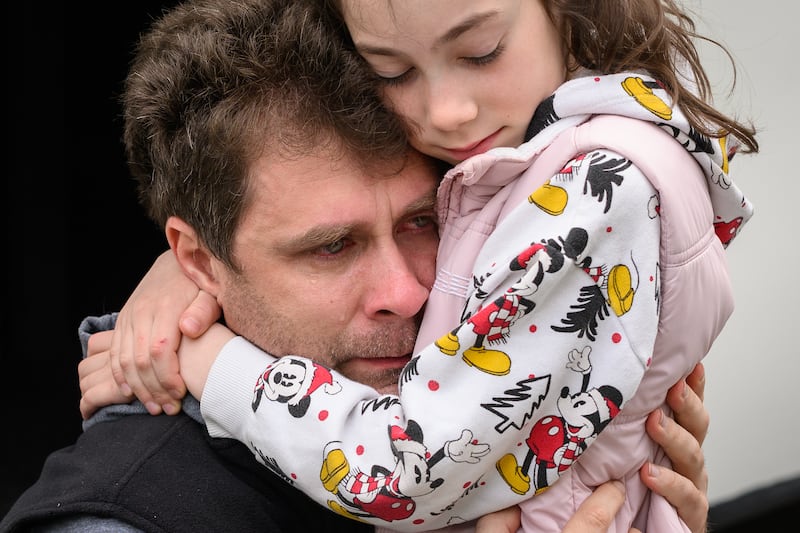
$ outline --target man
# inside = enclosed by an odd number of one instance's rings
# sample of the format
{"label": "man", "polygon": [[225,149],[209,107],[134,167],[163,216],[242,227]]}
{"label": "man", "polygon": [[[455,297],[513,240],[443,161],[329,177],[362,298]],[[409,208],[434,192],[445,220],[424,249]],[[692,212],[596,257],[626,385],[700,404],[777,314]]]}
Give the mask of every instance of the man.
{"label": "man", "polygon": [[[337,357],[336,368],[349,377],[385,391],[396,385],[398,373],[409,359],[424,303],[433,280],[438,237],[432,213],[438,174],[428,159],[407,151],[403,129],[381,105],[356,57],[341,49],[341,44],[317,18],[314,6],[299,1],[261,0],[191,0],[166,14],[142,39],[125,88],[125,139],[130,165],[149,215],[164,228],[173,253],[162,258],[168,271],[173,254],[183,272],[221,304],[226,325],[271,353],[327,353]],[[75,445],[51,455],[38,482],[21,497],[0,525],[1,532],[35,528],[41,531],[369,531],[373,528],[323,509],[292,488],[290,472],[283,479],[256,464],[247,448],[233,441],[208,438],[195,400],[188,396],[179,415],[152,417],[136,404],[108,409],[93,418]],[[591,531],[582,525],[598,515],[609,517],[620,500],[609,484],[599,493],[600,503],[576,517],[575,531]],[[706,499],[683,479],[664,472],[667,483],[682,483],[673,500],[681,508],[705,511]],[[698,443],[667,419],[664,428],[654,427],[655,438],[679,448],[688,442],[699,453]],[[113,327],[113,316],[83,324],[84,343],[92,332]],[[688,469],[703,493],[705,484],[703,465]],[[678,413],[698,411],[692,395],[685,411],[676,403]],[[676,465],[693,458],[677,455]],[[706,432],[701,418],[698,436]]]}

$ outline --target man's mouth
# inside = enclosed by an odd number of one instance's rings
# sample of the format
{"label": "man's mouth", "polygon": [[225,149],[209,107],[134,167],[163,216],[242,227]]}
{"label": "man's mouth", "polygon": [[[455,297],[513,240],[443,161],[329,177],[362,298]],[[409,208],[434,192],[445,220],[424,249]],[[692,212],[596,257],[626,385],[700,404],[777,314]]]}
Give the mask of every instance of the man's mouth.
{"label": "man's mouth", "polygon": [[392,369],[401,368],[405,366],[411,358],[411,354],[393,357],[363,358],[358,358],[362,361],[376,369]]}

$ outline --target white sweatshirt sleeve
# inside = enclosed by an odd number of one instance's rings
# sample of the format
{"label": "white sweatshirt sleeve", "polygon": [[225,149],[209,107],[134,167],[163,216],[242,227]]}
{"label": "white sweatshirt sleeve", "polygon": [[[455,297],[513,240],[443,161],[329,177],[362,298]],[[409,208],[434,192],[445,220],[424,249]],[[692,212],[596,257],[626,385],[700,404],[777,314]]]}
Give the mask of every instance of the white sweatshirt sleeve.
{"label": "white sweatshirt sleeve", "polygon": [[[234,437],[249,446],[261,463],[283,475],[320,504],[353,518],[402,531],[423,531],[463,522],[528,499],[557,480],[633,394],[647,366],[657,329],[659,225],[653,211],[655,191],[636,167],[614,153],[600,149],[572,162],[574,175],[556,177],[511,212],[486,243],[474,267],[475,285],[467,301],[467,320],[426,348],[408,364],[400,381],[400,396],[384,395],[302,357],[270,358],[239,337],[227,343],[213,367],[200,405],[212,436]],[[295,380],[278,383],[274,374],[288,369]]]}

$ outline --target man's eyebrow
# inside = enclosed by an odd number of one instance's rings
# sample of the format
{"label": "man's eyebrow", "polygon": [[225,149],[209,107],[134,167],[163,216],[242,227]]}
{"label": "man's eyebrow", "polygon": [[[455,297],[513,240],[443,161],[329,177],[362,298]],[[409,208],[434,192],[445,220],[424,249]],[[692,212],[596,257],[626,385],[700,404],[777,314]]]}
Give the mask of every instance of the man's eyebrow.
{"label": "man's eyebrow", "polygon": [[[437,39],[435,45],[438,46],[454,40],[466,32],[497,16],[499,11],[492,10],[484,13],[475,14],[456,26],[447,31],[444,35]],[[397,52],[390,47],[374,46],[367,44],[356,43],[356,47],[359,53],[380,56],[392,56]]]}
{"label": "man's eyebrow", "polygon": [[[310,228],[303,233],[276,244],[275,248],[277,252],[287,254],[310,250],[325,246],[345,238],[353,233],[357,226],[353,224],[337,225],[326,225],[322,224]],[[406,206],[401,213],[401,219],[420,212],[434,210],[436,201],[436,191],[432,190]]]}
{"label": "man's eyebrow", "polygon": [[407,206],[403,211],[404,216],[405,216],[423,211],[432,210],[435,208],[436,200],[436,191],[432,190],[427,194],[421,197]]}
{"label": "man's eyebrow", "polygon": [[291,238],[276,245],[276,249],[280,252],[289,254],[314,249],[331,244],[346,237],[352,233],[354,229],[352,225],[319,225],[310,228],[302,234]]}

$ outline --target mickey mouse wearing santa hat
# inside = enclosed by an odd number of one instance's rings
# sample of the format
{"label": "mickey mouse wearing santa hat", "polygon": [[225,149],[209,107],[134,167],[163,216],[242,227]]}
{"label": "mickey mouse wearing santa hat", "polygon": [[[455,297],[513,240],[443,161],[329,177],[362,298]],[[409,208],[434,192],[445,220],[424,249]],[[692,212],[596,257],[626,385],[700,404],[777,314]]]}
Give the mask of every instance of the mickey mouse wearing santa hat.
{"label": "mickey mouse wearing santa hat", "polygon": [[498,472],[514,493],[522,495],[529,491],[531,484],[530,471],[533,467],[533,480],[536,494],[544,491],[568,468],[619,412],[623,398],[618,389],[607,384],[594,388],[588,387],[591,370],[589,355],[592,347],[587,346],[582,350],[571,350],[567,367],[582,374],[581,390],[571,395],[568,387],[563,387],[556,403],[560,416],[551,415],[543,417],[534,424],[526,441],[528,449],[522,465],[518,464],[516,456],[511,453],[505,455],[495,464]]}
{"label": "mickey mouse wearing santa hat", "polygon": [[254,391],[254,397],[251,408],[256,411],[264,394],[270,400],[287,404],[288,412],[297,419],[304,416],[309,408],[312,394],[320,388],[328,394],[337,394],[341,389],[341,385],[335,381],[329,369],[308,359],[288,357],[283,357],[268,366],[258,379]]}

